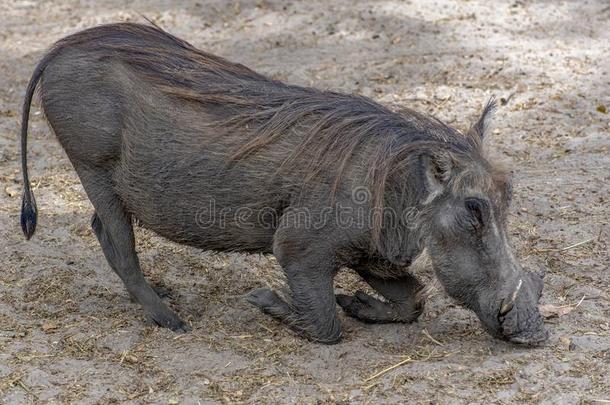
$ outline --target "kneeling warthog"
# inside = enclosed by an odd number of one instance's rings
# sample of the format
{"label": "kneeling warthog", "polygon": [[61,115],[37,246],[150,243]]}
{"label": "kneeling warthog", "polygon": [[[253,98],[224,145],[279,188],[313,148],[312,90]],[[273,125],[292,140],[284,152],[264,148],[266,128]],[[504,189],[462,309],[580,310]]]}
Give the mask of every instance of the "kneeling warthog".
{"label": "kneeling warthog", "polygon": [[[173,241],[207,250],[273,253],[286,274],[290,292],[284,297],[269,289],[258,289],[247,295],[248,301],[313,341],[331,344],[341,340],[341,328],[336,309],[337,301],[348,315],[367,322],[414,322],[423,310],[422,284],[409,270],[409,266],[423,251],[427,251],[437,278],[451,297],[476,313],[490,334],[514,342],[536,344],[548,338],[537,306],[543,285],[541,276],[522,270],[508,241],[506,222],[511,192],[509,179],[485,157],[482,148],[486,120],[494,105],[489,102],[479,120],[464,134],[431,117],[408,110],[394,112],[364,97],[284,84],[229,61],[204,52],[154,26],[125,23],[94,27],[59,40],[37,65],[27,88],[21,132],[24,186],[21,225],[28,240],[35,231],[37,210],[27,174],[26,151],[28,119],[32,95],[39,82],[41,101],[47,119],[73,165],[95,210],[91,223],[109,265],[123,281],[128,292],[157,324],[181,332],[189,328],[163,301],[143,277],[134,245],[133,221]],[[353,269],[385,299],[378,299],[361,292],[353,296],[333,294],[333,277],[342,266]]]}

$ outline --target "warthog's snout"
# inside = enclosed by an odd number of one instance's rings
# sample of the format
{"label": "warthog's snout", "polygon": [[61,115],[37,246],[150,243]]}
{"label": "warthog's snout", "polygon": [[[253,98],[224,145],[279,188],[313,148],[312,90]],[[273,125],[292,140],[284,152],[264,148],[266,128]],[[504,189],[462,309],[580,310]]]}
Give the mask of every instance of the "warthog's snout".
{"label": "warthog's snout", "polygon": [[523,273],[522,277],[518,278],[511,293],[501,300],[497,317],[497,336],[513,343],[535,345],[542,343],[548,339],[549,335],[543,323],[543,319],[538,309],[538,302],[540,298],[542,290],[542,277],[533,273]]}

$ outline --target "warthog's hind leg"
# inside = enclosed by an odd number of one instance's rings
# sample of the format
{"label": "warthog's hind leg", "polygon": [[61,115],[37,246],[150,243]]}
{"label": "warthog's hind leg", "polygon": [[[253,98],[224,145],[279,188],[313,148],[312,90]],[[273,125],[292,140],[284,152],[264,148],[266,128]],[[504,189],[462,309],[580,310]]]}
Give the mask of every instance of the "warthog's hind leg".
{"label": "warthog's hind leg", "polygon": [[137,302],[141,304],[146,313],[157,324],[175,331],[184,332],[190,328],[171,310],[167,306],[145,279],[141,271],[138,258],[135,249],[135,241],[131,222],[112,186],[110,176],[99,168],[92,168],[76,163],[75,167],[83,185],[96,211],[93,215],[91,224],[109,265],[121,279],[132,298]]}

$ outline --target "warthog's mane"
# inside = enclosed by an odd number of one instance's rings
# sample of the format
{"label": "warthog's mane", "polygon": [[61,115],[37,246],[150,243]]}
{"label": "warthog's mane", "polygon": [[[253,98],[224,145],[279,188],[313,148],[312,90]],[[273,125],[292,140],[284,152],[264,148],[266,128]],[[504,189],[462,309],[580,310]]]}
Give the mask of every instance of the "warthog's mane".
{"label": "warthog's mane", "polygon": [[[489,104],[478,123],[468,133],[461,133],[435,118],[409,110],[393,111],[365,97],[284,84],[259,74],[248,68],[203,51],[153,25],[122,23],[91,28],[60,40],[48,56],[65,47],[83,46],[107,56],[119,59],[168,95],[204,105],[220,105],[228,111],[226,120],[215,124],[223,129],[248,127],[251,136],[231,157],[232,161],[244,159],[277,140],[289,131],[298,128],[303,135],[300,143],[281,165],[282,170],[298,170],[305,184],[323,171],[334,172],[333,193],[340,184],[343,173],[361,148],[367,147],[366,162],[359,163],[368,169],[366,183],[371,192],[373,207],[383,209],[389,180],[399,170],[408,166],[424,154],[437,155],[441,153],[450,160],[479,160],[487,164],[482,151],[482,136],[485,115],[493,108]],[[490,189],[496,187],[496,181],[488,176],[479,179],[472,173],[462,172],[448,182],[455,188],[465,188],[472,182],[487,182]],[[381,233],[382,219],[378,217],[373,224],[375,236]],[[309,157],[304,165],[302,160],[294,164],[305,151]],[[499,171],[492,171],[496,179],[502,177]]]}

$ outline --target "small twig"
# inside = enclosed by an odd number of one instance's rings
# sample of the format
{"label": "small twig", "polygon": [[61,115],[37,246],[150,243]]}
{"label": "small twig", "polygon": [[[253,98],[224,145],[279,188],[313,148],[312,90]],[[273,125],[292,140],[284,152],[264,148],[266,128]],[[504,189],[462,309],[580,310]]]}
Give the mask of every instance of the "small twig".
{"label": "small twig", "polygon": [[24,383],[20,378],[16,383],[19,386],[27,393],[33,396],[35,396],[32,392]]}
{"label": "small twig", "polygon": [[595,240],[597,238],[591,238],[586,240],[569,246],[560,249],[557,251],[565,251],[574,248],[578,247],[591,242]]}
{"label": "small twig", "polygon": [[127,350],[124,350],[120,359],[119,364],[122,364],[124,361],[127,354]]}
{"label": "small twig", "polygon": [[268,332],[272,334],[274,333],[273,330],[272,330],[268,327],[259,322],[258,325],[264,329]]}
{"label": "small twig", "polygon": [[599,295],[594,296],[586,297],[585,300],[596,300],[600,299],[608,301],[610,301],[610,298],[606,297],[608,296]]}
{"label": "small twig", "polygon": [[193,328],[193,330],[189,333],[182,333],[175,335],[177,336],[172,337],[172,340],[177,340],[182,339],[188,337],[193,337],[197,338],[202,336],[201,335],[197,333],[198,328]]}
{"label": "small twig", "polygon": [[423,329],[422,332],[426,337],[436,344],[440,346],[443,346],[443,343],[442,343],[431,336],[427,330],[425,329]]}
{"label": "small twig", "polygon": [[377,381],[365,387],[364,388],[365,391],[367,391],[372,388],[380,384],[381,382],[382,381]]}
{"label": "small twig", "polygon": [[582,302],[586,299],[587,299],[585,295],[583,295],[583,297],[575,304],[569,304],[557,306],[554,307],[557,308],[571,308],[575,309],[582,304]]}
{"label": "small twig", "polygon": [[594,237],[565,247],[561,248],[551,248],[535,249],[536,251],[541,252],[561,252],[569,250],[586,244],[596,240],[597,238],[598,237]]}
{"label": "small twig", "polygon": [[38,396],[29,389],[25,384],[22,379],[22,376],[20,376],[9,383],[12,386],[18,386],[22,389],[28,394],[35,398],[37,400],[38,400]]}
{"label": "small twig", "polygon": [[401,366],[414,360],[409,357],[389,367],[378,372],[364,380],[364,382],[367,382],[380,376]]}

